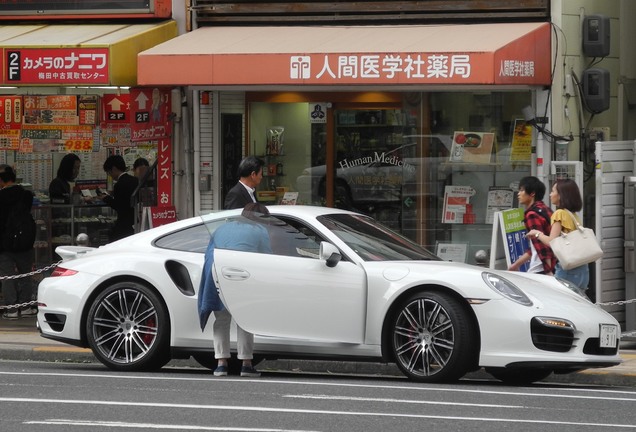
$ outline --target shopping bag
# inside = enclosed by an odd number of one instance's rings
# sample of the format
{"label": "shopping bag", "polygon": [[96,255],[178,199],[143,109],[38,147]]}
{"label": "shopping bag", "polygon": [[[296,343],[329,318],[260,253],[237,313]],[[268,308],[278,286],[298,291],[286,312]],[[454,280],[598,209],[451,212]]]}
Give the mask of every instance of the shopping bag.
{"label": "shopping bag", "polygon": [[575,217],[570,213],[578,228],[566,234],[562,232],[560,236],[554,239],[549,243],[563,270],[569,270],[595,261],[602,257],[603,252],[593,230],[582,226],[577,221]]}

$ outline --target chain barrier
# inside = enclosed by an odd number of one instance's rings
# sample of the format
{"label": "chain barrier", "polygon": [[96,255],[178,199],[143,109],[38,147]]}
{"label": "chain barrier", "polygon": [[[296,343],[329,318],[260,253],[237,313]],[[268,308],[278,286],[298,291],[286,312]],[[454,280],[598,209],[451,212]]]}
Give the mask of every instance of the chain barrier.
{"label": "chain barrier", "polygon": [[[27,273],[15,275],[0,276],[0,282],[4,280],[14,280],[22,278],[31,277],[41,274],[51,269],[56,267],[64,261],[61,260],[57,262],[36,270]],[[4,310],[8,310],[23,309],[27,307],[33,306],[37,306],[37,300],[32,300],[32,301],[11,305],[0,305],[0,311]]]}

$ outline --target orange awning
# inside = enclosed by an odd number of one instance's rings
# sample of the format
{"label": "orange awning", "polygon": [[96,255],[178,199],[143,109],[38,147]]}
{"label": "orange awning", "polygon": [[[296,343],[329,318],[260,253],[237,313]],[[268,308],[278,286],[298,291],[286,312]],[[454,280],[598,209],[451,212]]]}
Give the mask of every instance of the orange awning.
{"label": "orange awning", "polygon": [[515,85],[550,85],[550,23],[504,23],[467,25],[319,27],[203,27],[141,52],[138,56],[138,85],[178,85],[251,86],[276,85],[293,86],[420,85],[473,84]]}

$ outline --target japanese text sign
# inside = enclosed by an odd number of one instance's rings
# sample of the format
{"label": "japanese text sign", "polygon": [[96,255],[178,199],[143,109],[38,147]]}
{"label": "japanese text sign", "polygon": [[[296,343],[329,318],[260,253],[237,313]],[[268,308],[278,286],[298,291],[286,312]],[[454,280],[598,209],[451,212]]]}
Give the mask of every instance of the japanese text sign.
{"label": "japanese text sign", "polygon": [[38,84],[45,85],[60,84],[64,85],[77,84],[109,84],[109,48],[81,48],[5,48],[3,54],[5,83],[14,85],[27,84]]}
{"label": "japanese text sign", "polygon": [[171,103],[171,90],[168,88],[130,88],[131,113],[131,141],[146,141],[164,138],[171,136],[171,121],[170,117]]}

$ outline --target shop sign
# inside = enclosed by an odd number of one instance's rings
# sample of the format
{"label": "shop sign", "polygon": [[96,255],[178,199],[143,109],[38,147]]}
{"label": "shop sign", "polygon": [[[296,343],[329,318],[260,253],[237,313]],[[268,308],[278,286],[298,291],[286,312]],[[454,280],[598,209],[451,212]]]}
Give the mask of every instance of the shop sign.
{"label": "shop sign", "polygon": [[88,85],[109,83],[109,48],[81,48],[5,48],[3,51],[5,84],[14,85],[27,84],[42,85],[69,85],[84,84]]}
{"label": "shop sign", "polygon": [[131,141],[147,141],[170,137],[171,135],[171,121],[170,117],[171,103],[171,88],[130,88],[131,114]]}
{"label": "shop sign", "polygon": [[310,110],[309,115],[309,119],[310,123],[315,124],[323,124],[327,122],[327,103],[316,103],[309,105]]}
{"label": "shop sign", "polygon": [[8,149],[15,150],[19,148],[20,134],[20,126],[22,121],[23,109],[22,96],[0,96],[0,149]]}
{"label": "shop sign", "polygon": [[173,202],[172,195],[172,147],[170,138],[169,138],[159,140],[157,151],[157,205],[160,207],[170,206]]}
{"label": "shop sign", "polygon": [[20,148],[27,152],[49,152],[53,151],[64,152],[92,152],[94,145],[94,127],[87,125],[57,125],[53,126],[41,125],[23,125],[21,133]]}
{"label": "shop sign", "polygon": [[176,208],[173,206],[165,206],[161,207],[157,206],[157,207],[150,207],[151,225],[152,228],[167,224],[173,222],[177,221],[176,212]]}
{"label": "shop sign", "polygon": [[102,123],[106,123],[110,124],[114,123],[119,124],[123,123],[128,124],[130,123],[130,94],[106,94],[102,96]]}

